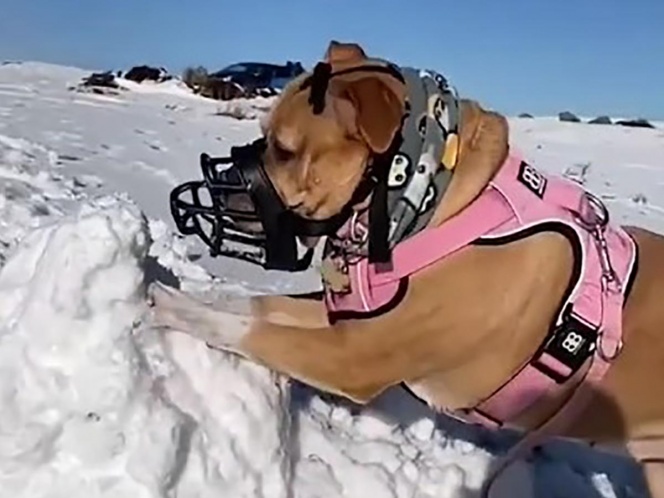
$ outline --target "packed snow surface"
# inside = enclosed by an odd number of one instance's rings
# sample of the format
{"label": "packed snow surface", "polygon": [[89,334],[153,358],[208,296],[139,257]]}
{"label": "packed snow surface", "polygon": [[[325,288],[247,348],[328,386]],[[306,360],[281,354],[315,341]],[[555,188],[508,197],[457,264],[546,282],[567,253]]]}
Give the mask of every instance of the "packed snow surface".
{"label": "packed snow surface", "polygon": [[[259,135],[257,119],[271,103],[265,99],[219,104],[193,95],[177,82],[141,85],[123,81],[124,89],[111,96],[70,91],[88,71],[37,63],[0,65],[0,407],[0,498],[249,497],[255,498],[410,497],[474,498],[493,460],[514,441],[514,433],[495,434],[433,414],[419,402],[396,388],[363,409],[288,380],[254,364],[214,350],[183,334],[162,335],[146,327],[146,285],[156,279],[201,295],[244,294],[311,290],[319,286],[315,269],[298,276],[267,272],[238,261],[208,258],[198,242],[173,235],[167,195],[177,183],[199,177],[198,156],[203,151],[218,155]],[[664,131],[557,122],[554,118],[510,119],[513,142],[540,168],[575,179],[602,197],[616,220],[664,231]],[[571,443],[556,442],[544,447],[532,460],[517,463],[498,484],[505,497],[539,497],[646,497],[641,476],[632,462]]]}

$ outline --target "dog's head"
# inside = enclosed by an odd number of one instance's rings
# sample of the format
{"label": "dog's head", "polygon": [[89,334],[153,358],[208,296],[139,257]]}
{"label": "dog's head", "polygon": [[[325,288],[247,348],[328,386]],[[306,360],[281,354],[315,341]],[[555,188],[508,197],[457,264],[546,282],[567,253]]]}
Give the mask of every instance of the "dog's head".
{"label": "dog's head", "polygon": [[[266,255],[246,258],[273,268],[300,268],[307,264],[306,257],[295,262],[295,239],[312,248],[319,236],[337,229],[350,214],[348,207],[366,197],[373,180],[388,173],[385,168],[406,114],[406,86],[401,75],[393,72],[393,67],[368,58],[359,44],[333,42],[329,45],[322,64],[318,64],[312,73],[304,73],[287,86],[261,124],[263,136],[250,144],[232,150],[231,157],[210,161],[202,156],[201,163],[207,182],[186,182],[171,194],[172,212],[183,232],[197,234],[218,253],[227,240],[261,248]],[[459,101],[459,133],[450,149],[454,174],[429,223],[438,225],[464,208],[484,188],[507,154],[507,123],[498,114],[485,111],[473,101]],[[198,190],[204,183],[216,206],[204,206],[198,199]],[[222,171],[215,169],[218,164],[229,164],[228,159],[235,165]],[[376,168],[367,183],[367,170],[372,166]],[[194,202],[179,199],[184,195],[190,195]]]}
{"label": "dog's head", "polygon": [[322,113],[316,115],[309,101],[310,92],[308,88],[302,89],[302,83],[311,74],[304,74],[288,85],[261,125],[268,144],[264,158],[266,172],[285,204],[302,217],[317,220],[325,219],[338,213],[350,200],[373,156],[387,151],[400,127],[405,110],[406,86],[388,74],[361,69],[368,61],[365,51],[357,44],[344,44],[332,41],[324,58],[334,72],[351,67],[360,69],[330,79],[324,99],[325,104]]}

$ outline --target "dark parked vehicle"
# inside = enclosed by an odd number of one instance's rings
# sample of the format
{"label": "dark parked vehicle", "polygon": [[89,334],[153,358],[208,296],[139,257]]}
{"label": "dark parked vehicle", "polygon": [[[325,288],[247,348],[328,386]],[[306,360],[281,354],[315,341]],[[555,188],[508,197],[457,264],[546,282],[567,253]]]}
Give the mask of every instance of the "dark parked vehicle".
{"label": "dark parked vehicle", "polygon": [[147,80],[158,82],[163,82],[172,79],[165,68],[152,67],[145,65],[132,67],[124,76],[125,79],[140,83]]}
{"label": "dark parked vehicle", "polygon": [[210,79],[214,80],[234,83],[242,88],[246,94],[251,95],[271,93],[282,90],[287,83],[305,71],[301,63],[288,61],[285,65],[281,65],[265,63],[245,62],[233,64],[221,70],[209,75]]}

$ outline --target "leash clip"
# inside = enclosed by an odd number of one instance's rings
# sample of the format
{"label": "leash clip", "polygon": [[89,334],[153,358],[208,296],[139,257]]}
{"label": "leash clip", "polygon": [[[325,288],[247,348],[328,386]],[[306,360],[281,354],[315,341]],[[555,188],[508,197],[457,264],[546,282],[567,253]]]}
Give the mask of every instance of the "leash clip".
{"label": "leash clip", "polygon": [[[598,247],[598,253],[602,270],[601,284],[603,290],[613,293],[622,293],[622,285],[611,263],[607,242],[604,234],[609,222],[609,213],[604,203],[592,193],[585,191],[583,198],[586,201],[582,203],[580,214],[576,217],[578,223],[592,235]],[[590,208],[584,210],[584,207]]]}
{"label": "leash clip", "polygon": [[590,232],[594,232],[597,229],[604,230],[609,222],[609,213],[603,202],[593,194],[587,191],[584,191],[578,215],[576,217],[579,224],[584,228]]}
{"label": "leash clip", "polygon": [[328,239],[330,246],[338,256],[345,260],[346,264],[354,264],[364,257],[363,250],[368,240],[369,234],[369,228],[359,220],[363,211],[354,211],[344,230],[342,235],[336,234]]}
{"label": "leash clip", "polygon": [[364,245],[368,241],[369,231],[367,227],[359,221],[360,212],[355,210],[350,221],[349,234],[349,239],[354,243],[360,246]]}

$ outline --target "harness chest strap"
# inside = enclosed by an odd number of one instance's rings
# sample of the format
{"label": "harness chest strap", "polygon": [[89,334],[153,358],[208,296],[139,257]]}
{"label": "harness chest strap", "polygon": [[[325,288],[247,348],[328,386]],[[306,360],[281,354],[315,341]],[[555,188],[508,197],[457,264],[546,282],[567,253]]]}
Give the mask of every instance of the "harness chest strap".
{"label": "harness chest strap", "polygon": [[[427,229],[399,244],[393,252],[393,265],[391,271],[381,271],[361,259],[348,270],[357,272],[351,295],[337,296],[330,292],[326,293],[328,307],[332,313],[338,308],[349,307],[371,312],[376,306],[372,299],[377,294],[376,289],[381,289],[438,261],[478,239],[489,239],[515,233],[550,222],[566,225],[574,234],[581,248],[581,270],[578,281],[563,315],[557,321],[557,327],[534,358],[521,368],[510,381],[477,406],[459,412],[460,418],[473,420],[489,426],[499,426],[511,420],[542,397],[560,388],[573,374],[593,361],[587,380],[603,376],[604,369],[599,369],[594,348],[598,338],[601,347],[615,350],[621,342],[622,329],[621,322],[622,294],[618,292],[620,299],[609,299],[601,285],[604,280],[600,252],[595,243],[595,238],[576,220],[588,219],[593,210],[583,189],[567,180],[544,177],[512,153],[483,194],[459,214],[438,227]],[[620,229],[608,226],[606,230],[621,277],[626,277],[631,271],[635,249],[632,239]]]}
{"label": "harness chest strap", "polygon": [[[331,316],[349,310],[353,312],[371,312],[381,305],[377,303],[382,290],[391,297],[392,288],[396,289],[404,278],[435,263],[444,257],[464,248],[484,233],[489,232],[508,222],[512,215],[508,205],[498,206],[506,202],[497,190],[491,188],[486,191],[463,211],[436,228],[425,230],[397,245],[392,252],[392,269],[388,271],[379,270],[377,265],[369,264],[365,257],[348,266],[349,277],[352,283],[350,293],[335,293],[327,285],[324,294],[328,312]],[[346,226],[341,230],[345,233],[353,233],[358,228]],[[477,221],[468,224],[469,216]]]}
{"label": "harness chest strap", "polygon": [[[532,448],[541,443],[548,437],[557,433],[580,414],[590,400],[597,387],[611,366],[612,361],[619,352],[622,344],[621,335],[622,308],[624,303],[624,289],[604,284],[603,288],[605,300],[602,317],[604,326],[603,336],[604,344],[610,346],[612,352],[611,356],[601,351],[602,342],[598,345],[599,350],[590,360],[590,366],[585,376],[568,401],[552,416],[541,425],[524,436],[502,456],[491,469],[483,485],[481,493],[482,498],[488,498],[491,487],[499,475],[512,463],[529,452]],[[630,264],[629,272],[633,271]]]}
{"label": "harness chest strap", "polygon": [[[596,226],[593,233],[583,228],[581,219],[576,222],[565,220],[565,224],[574,230],[581,245],[581,275],[556,326],[536,355],[513,376],[508,382],[477,406],[465,412],[466,418],[490,426],[500,426],[510,421],[544,397],[560,389],[581,369],[587,369],[581,380],[582,384],[599,382],[622,346],[622,315],[624,283],[628,280],[634,265],[635,249],[634,242],[622,229],[611,226],[599,227],[600,220],[594,220]],[[552,177],[548,186],[549,200],[568,211],[575,218],[588,217],[588,213],[593,210],[583,189],[569,182]],[[514,190],[520,186],[515,182],[505,182],[497,178],[498,187],[507,196],[517,202],[524,197]],[[602,261],[605,256],[608,260],[609,247],[599,243],[608,239],[614,266],[611,270],[611,277],[618,280],[609,283]],[[567,405],[582,408],[575,397]],[[505,170],[515,169],[515,162]],[[527,212],[522,211],[521,216],[527,216]],[[521,224],[530,220],[522,219]]]}

